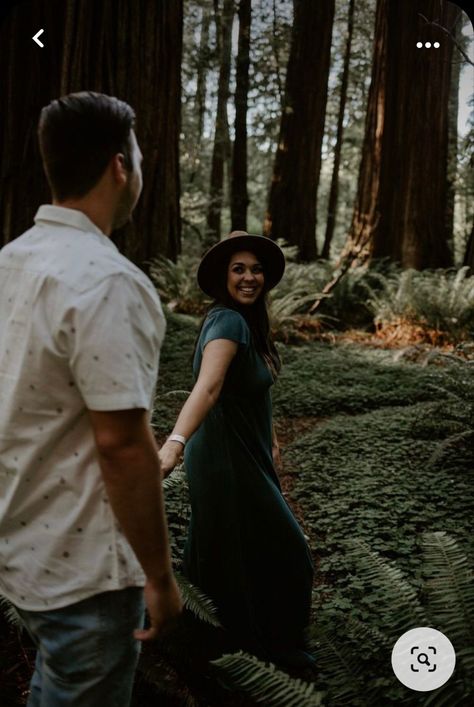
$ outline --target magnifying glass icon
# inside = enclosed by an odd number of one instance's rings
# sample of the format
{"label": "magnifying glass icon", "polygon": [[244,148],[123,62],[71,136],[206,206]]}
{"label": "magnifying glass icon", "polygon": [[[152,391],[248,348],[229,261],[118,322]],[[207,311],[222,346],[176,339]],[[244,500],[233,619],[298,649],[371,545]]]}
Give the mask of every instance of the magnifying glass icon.
{"label": "magnifying glass icon", "polygon": [[[420,664],[424,664],[430,666],[430,665],[427,654],[425,653],[420,653],[417,657],[417,659]],[[420,660],[423,656],[424,660]]]}

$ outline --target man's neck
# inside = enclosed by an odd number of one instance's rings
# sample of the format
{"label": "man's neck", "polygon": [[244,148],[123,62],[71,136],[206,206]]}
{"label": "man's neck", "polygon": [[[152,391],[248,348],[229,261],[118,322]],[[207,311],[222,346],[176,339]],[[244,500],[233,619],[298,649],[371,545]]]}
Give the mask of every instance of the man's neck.
{"label": "man's neck", "polygon": [[52,204],[56,206],[78,210],[85,214],[90,220],[95,225],[107,236],[110,236],[112,229],[112,218],[106,211],[101,204],[97,203],[97,199],[87,196],[83,198],[73,199],[69,199],[62,201],[53,198]]}

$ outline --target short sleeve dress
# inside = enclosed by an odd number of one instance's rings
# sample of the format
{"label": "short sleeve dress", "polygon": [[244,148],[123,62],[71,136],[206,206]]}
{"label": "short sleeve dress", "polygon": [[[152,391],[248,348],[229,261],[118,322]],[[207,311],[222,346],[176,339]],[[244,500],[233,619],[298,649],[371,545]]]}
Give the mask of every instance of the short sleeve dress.
{"label": "short sleeve dress", "polygon": [[306,651],[304,630],[309,621],[313,570],[311,554],[301,529],[283,496],[272,458],[272,411],[270,389],[274,379],[264,360],[255,349],[249,327],[240,312],[218,305],[210,310],[202,328],[193,363],[194,376],[198,375],[205,345],[213,339],[229,339],[238,343],[238,351],[228,370],[219,399],[186,446],[184,460],[191,500],[191,520],[184,552],[183,570],[186,576],[215,601],[223,625],[243,648],[263,657],[284,664],[299,666],[313,661]]}

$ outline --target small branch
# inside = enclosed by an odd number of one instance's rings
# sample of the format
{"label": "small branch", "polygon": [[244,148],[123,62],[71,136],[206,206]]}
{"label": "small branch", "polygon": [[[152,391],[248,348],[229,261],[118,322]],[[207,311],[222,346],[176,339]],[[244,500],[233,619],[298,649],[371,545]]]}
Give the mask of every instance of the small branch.
{"label": "small branch", "polygon": [[429,25],[437,28],[450,37],[453,43],[466,61],[471,65],[474,66],[474,61],[470,59],[470,58],[463,49],[453,35],[451,31],[436,21],[429,21],[422,13],[418,13],[421,18]]}

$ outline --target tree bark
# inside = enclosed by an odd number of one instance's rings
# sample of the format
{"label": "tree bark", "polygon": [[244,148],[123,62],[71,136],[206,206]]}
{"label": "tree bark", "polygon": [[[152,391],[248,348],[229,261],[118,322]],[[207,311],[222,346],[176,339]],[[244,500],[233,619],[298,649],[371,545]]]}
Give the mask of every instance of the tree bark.
{"label": "tree bark", "polygon": [[198,161],[200,153],[203,130],[206,105],[206,85],[209,57],[209,42],[210,12],[207,7],[203,7],[202,12],[201,29],[198,58],[197,76],[196,93],[194,103],[197,116],[197,123],[196,140],[193,152],[193,169],[189,179],[190,184],[194,181],[198,168]]}
{"label": "tree bark", "polygon": [[227,104],[229,96],[229,86],[231,62],[231,38],[234,9],[233,0],[224,0],[222,15],[218,24],[220,28],[220,67],[219,76],[216,123],[211,168],[209,203],[207,215],[207,228],[204,246],[208,247],[221,238],[221,214],[223,199],[224,175],[224,165],[228,152],[228,125]]}
{"label": "tree bark", "polygon": [[264,223],[264,233],[274,239],[282,238],[290,244],[298,246],[299,259],[306,261],[314,260],[317,256],[316,241],[316,201],[321,162],[321,154],[327,94],[332,28],[334,13],[334,0],[322,2],[309,2],[305,0],[294,0],[294,16],[291,46],[285,84],[285,96],[267,212]]}
{"label": "tree bark", "polygon": [[[460,79],[461,63],[457,57],[452,63],[451,79],[448,109],[448,144],[447,177],[446,218],[446,226],[448,237],[448,245],[451,252],[454,251],[453,235],[454,225],[455,197],[456,185],[458,150],[458,123],[459,101],[459,83]],[[462,43],[462,14],[460,9],[453,32],[456,42]]]}
{"label": "tree bark", "polygon": [[[2,205],[2,229],[7,240],[19,234],[30,225],[38,205],[48,199],[44,186],[35,130],[40,108],[58,95],[73,91],[93,90],[117,96],[131,104],[137,115],[136,133],[143,153],[143,191],[132,222],[113,236],[124,254],[138,264],[161,253],[174,260],[180,251],[179,176],[178,152],[180,117],[182,22],[182,1],[149,3],[145,0],[139,0],[133,5],[104,0],[100,4],[90,0],[39,0],[35,3],[17,6],[11,19],[21,31],[5,22],[0,31],[9,37],[13,51],[9,53],[9,86],[1,85],[0,94],[10,125],[1,128],[0,141],[2,172],[0,186]],[[48,51],[43,51],[32,42],[24,42],[32,25],[31,9],[38,13],[38,27],[42,26],[48,16]],[[3,165],[8,165],[8,178],[3,172]]]}
{"label": "tree bark", "polygon": [[[347,248],[356,248],[364,241],[368,255],[377,258],[387,257],[405,267],[422,268],[448,267],[453,261],[448,245],[450,234],[446,227],[447,190],[448,107],[450,90],[452,43],[441,30],[423,20],[435,18],[443,27],[452,27],[458,11],[455,5],[434,0],[377,0],[372,80],[369,93],[366,126],[355,209]],[[439,41],[440,48],[417,48],[417,41]]]}
{"label": "tree bark", "polygon": [[247,209],[249,201],[247,187],[247,109],[249,84],[251,8],[251,0],[240,0],[239,9],[239,32],[236,77],[235,106],[235,135],[233,151],[231,191],[231,212],[232,230],[247,230]]}
{"label": "tree bark", "polygon": [[334,153],[334,162],[328,204],[328,213],[325,236],[321,257],[325,259],[329,258],[331,241],[333,237],[336,219],[338,196],[339,172],[343,135],[343,125],[346,103],[351,52],[354,20],[354,10],[355,0],[350,0],[348,12],[348,22],[347,37],[340,91],[340,97],[337,128],[336,143]]}

